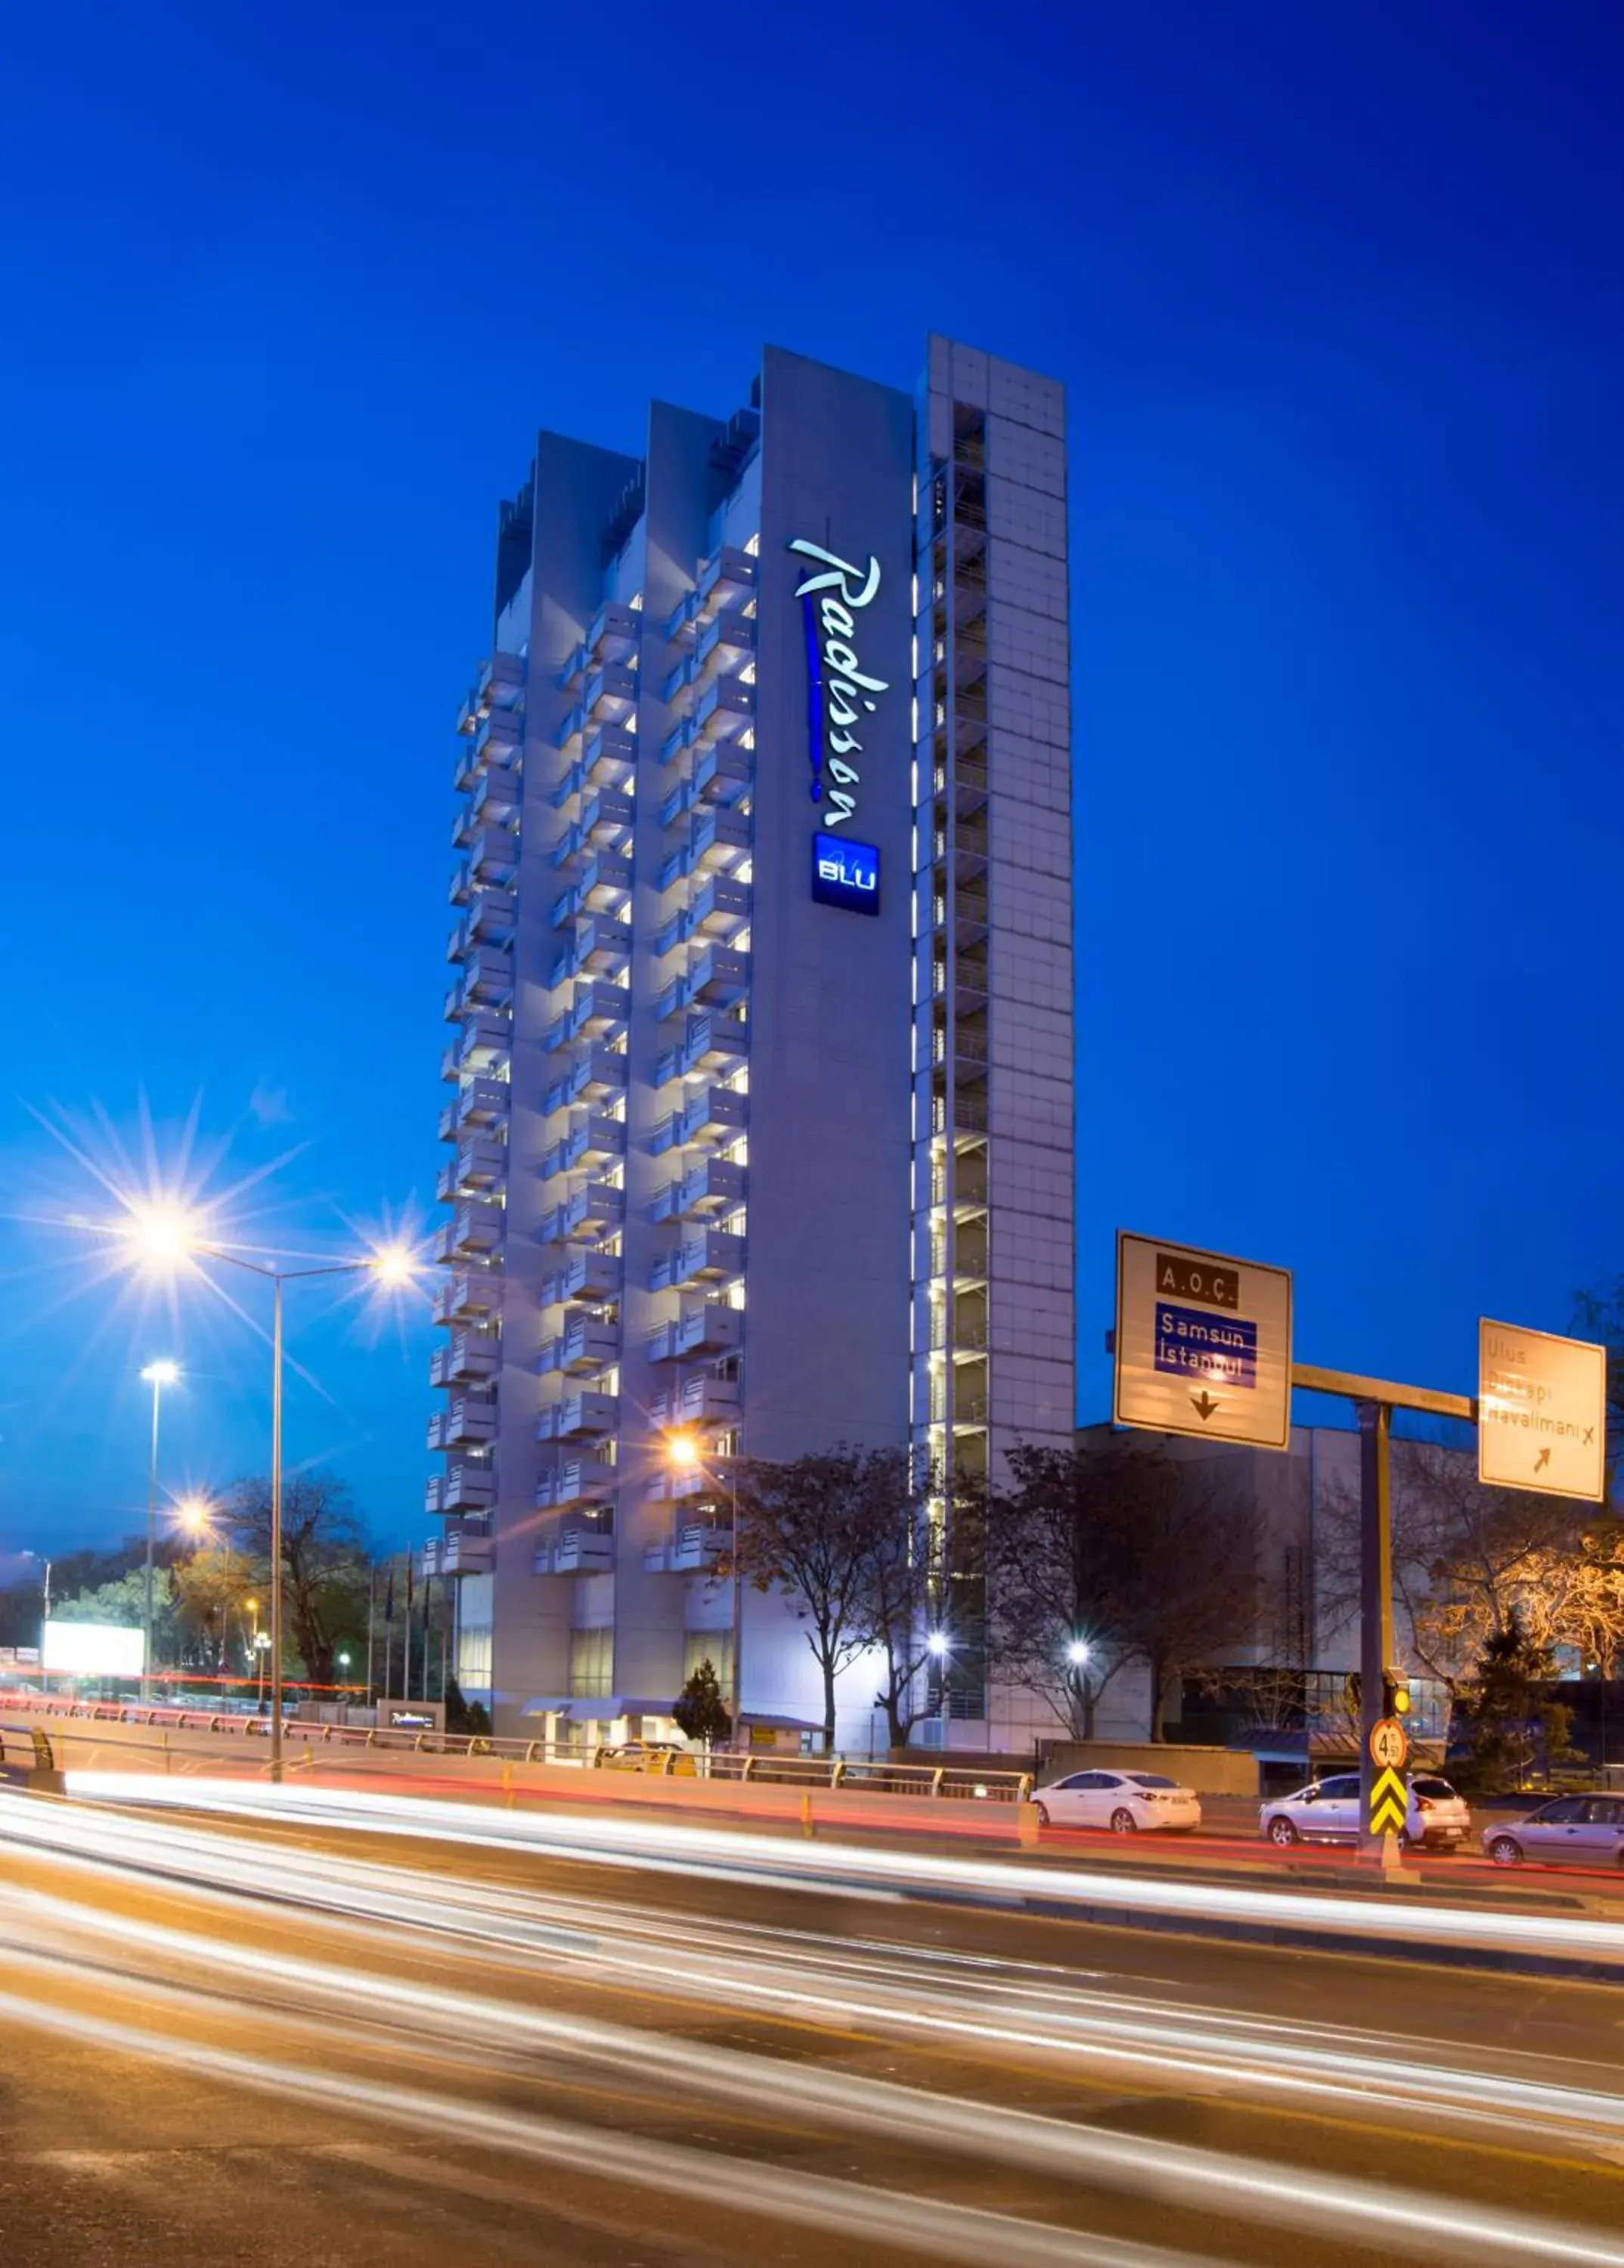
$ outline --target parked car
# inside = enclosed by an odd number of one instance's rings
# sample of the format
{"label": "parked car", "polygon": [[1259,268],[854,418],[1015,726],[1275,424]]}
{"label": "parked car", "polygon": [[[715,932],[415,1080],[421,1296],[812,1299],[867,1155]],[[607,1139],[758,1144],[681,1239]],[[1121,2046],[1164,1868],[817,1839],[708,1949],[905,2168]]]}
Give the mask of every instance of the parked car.
{"label": "parked car", "polygon": [[1528,1862],[1603,1866],[1624,1864],[1624,1797],[1598,1793],[1565,1795],[1546,1802],[1517,1822],[1494,1825],[1483,1831],[1482,1846],[1487,1855],[1498,1866],[1514,1866]]}
{"label": "parked car", "polygon": [[1095,1770],[1074,1773],[1039,1790],[1035,1799],[1039,1824],[1105,1829],[1122,1835],[1141,1830],[1190,1831],[1201,1824],[1201,1808],[1194,1791],[1159,1774]]}
{"label": "parked car", "polygon": [[[1281,1848],[1305,1841],[1355,1842],[1361,1831],[1360,1776],[1352,1773],[1331,1776],[1310,1783],[1290,1795],[1265,1801],[1259,1811],[1259,1830],[1264,1838]],[[1471,1833],[1470,1807],[1445,1778],[1423,1771],[1409,1780],[1406,1822],[1402,1839],[1406,1846],[1454,1850]]]}
{"label": "parked car", "polygon": [[691,1775],[695,1769],[691,1753],[678,1743],[633,1739],[621,1743],[599,1745],[594,1761],[601,1768],[650,1771],[686,1772]]}

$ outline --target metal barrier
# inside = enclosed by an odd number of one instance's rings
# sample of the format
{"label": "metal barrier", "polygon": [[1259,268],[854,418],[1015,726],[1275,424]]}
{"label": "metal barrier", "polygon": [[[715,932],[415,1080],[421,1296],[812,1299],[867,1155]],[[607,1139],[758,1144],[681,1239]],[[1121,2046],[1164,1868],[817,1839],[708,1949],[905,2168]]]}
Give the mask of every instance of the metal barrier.
{"label": "metal barrier", "polygon": [[[952,1800],[1018,1803],[1030,1800],[1035,1782],[1030,1773],[831,1756],[796,1756],[764,1751],[650,1749],[645,1756],[609,1755],[559,1742],[512,1737],[344,1726],[284,1717],[284,1745],[354,1747],[368,1750],[500,1760],[507,1764],[552,1764],[705,1778],[716,1781]],[[269,1739],[269,1719],[154,1705],[126,1705],[70,1700],[62,1697],[0,1693],[0,1704],[30,1715],[169,1728],[257,1740]]]}

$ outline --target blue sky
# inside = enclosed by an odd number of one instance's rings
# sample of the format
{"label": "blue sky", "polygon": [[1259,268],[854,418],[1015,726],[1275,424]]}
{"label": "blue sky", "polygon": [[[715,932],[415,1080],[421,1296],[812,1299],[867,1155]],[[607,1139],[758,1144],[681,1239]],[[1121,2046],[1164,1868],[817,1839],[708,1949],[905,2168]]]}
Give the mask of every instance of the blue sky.
{"label": "blue sky", "polygon": [[[907,385],[933,326],[1060,375],[1072,409],[1078,808],[1081,1414],[1103,1409],[1112,1233],[1118,1223],[1295,1266],[1303,1358],[1468,1389],[1480,1311],[1562,1329],[1574,1288],[1623,1270],[1613,954],[1624,722],[1621,215],[1614,123],[1624,27],[1616,8],[1159,6],[1044,11],[1000,46],[985,10],[873,8],[845,26],[816,12],[624,5],[613,19],[527,6],[116,10],[92,3],[14,20],[0,77],[0,282],[5,313],[0,713],[14,814],[0,971],[11,1064],[0,1110],[0,1550],[117,1536],[144,1505],[142,1359],[175,1351],[189,1373],[166,1418],[167,1478],[213,1485],[265,1462],[264,1350],[248,1325],[195,1298],[172,1317],[116,1300],[45,1217],[93,1204],[92,1188],[33,1114],[104,1112],[132,1144],[143,1096],[167,1145],[196,1105],[223,1185],[299,1149],[253,1197],[264,1233],[335,1250],[388,1210],[432,1211],[453,713],[487,636],[492,521],[543,422],[636,450],[648,394],[727,411],[767,338]],[[299,1305],[289,1454],[346,1474],[380,1535],[419,1530],[428,1328],[384,1326],[312,1286]]]}

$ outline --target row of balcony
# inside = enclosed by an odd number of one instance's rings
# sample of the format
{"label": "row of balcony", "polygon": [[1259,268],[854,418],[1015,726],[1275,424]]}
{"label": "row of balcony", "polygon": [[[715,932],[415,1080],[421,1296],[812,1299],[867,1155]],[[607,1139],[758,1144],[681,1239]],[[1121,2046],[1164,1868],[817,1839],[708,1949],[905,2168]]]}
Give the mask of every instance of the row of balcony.
{"label": "row of balcony", "polygon": [[543,1442],[610,1435],[617,1429],[619,1400],[617,1395],[582,1388],[566,1395],[558,1402],[542,1410],[536,1423],[536,1438]]}
{"label": "row of balcony", "polygon": [[455,724],[458,734],[470,738],[494,711],[513,709],[522,703],[526,688],[527,672],[525,659],[515,652],[498,652],[482,665],[477,679],[461,706]]}
{"label": "row of balcony", "polygon": [[484,945],[504,946],[511,943],[516,929],[517,901],[512,890],[484,888],[469,891],[467,897],[468,910],[449,933],[446,956],[448,961],[461,961],[471,948]]}
{"label": "row of balcony", "polygon": [[749,1041],[749,1026],[730,1015],[720,1013],[690,1017],[682,1043],[662,1051],[656,1060],[654,1079],[659,1086],[706,1070],[728,1074],[748,1057]]}
{"label": "row of balcony", "polygon": [[466,842],[467,855],[455,870],[447,895],[454,904],[469,904],[476,888],[507,887],[516,877],[519,858],[519,836],[512,827],[492,825],[469,833]]}
{"label": "row of balcony", "polygon": [[749,1096],[729,1086],[708,1083],[688,1094],[682,1107],[661,1122],[653,1130],[650,1147],[655,1155],[673,1148],[705,1141],[727,1142],[746,1128],[749,1117]]}
{"label": "row of balcony", "polygon": [[432,1415],[427,1424],[427,1447],[433,1452],[494,1444],[497,1431],[498,1404],[493,1394],[468,1394],[454,1397],[446,1409]]}
{"label": "row of balcony", "polygon": [[638,672],[632,660],[605,659],[581,674],[579,696],[565,717],[556,743],[561,748],[587,730],[596,725],[610,724],[635,729],[633,721],[637,701]]}
{"label": "row of balcony", "polygon": [[439,1131],[441,1140],[461,1140],[471,1131],[504,1127],[508,1120],[512,1092],[507,1080],[487,1077],[476,1077],[461,1085],[454,1099],[445,1106],[439,1116]]}
{"label": "row of balcony", "polygon": [[498,1316],[502,1305],[503,1277],[496,1271],[482,1269],[460,1270],[445,1282],[434,1294],[432,1311],[434,1322],[440,1324]]}
{"label": "row of balcony", "polygon": [[535,1545],[533,1562],[535,1573],[566,1576],[609,1572],[614,1566],[614,1543],[612,1532],[607,1528],[567,1528],[556,1538]]}
{"label": "row of balcony", "polygon": [[512,828],[518,821],[522,800],[522,785],[518,771],[484,770],[475,779],[468,802],[459,809],[453,825],[451,839],[454,848],[471,850],[475,836],[488,827]]}
{"label": "row of balcony", "polygon": [[538,1509],[565,1510],[584,1504],[600,1504],[611,1502],[619,1476],[617,1468],[606,1459],[595,1456],[583,1456],[566,1459],[539,1476],[534,1499]]}
{"label": "row of balcony", "polygon": [[466,1382],[494,1380],[500,1369],[500,1336],[494,1330],[472,1322],[469,1327],[454,1329],[447,1344],[435,1350],[430,1357],[430,1384],[436,1388]]}
{"label": "row of balcony", "polygon": [[752,828],[749,814],[721,807],[709,807],[690,820],[687,836],[664,857],[655,876],[657,889],[667,890],[681,879],[730,870],[743,863],[749,856]]}
{"label": "row of balcony", "polygon": [[645,1547],[645,1571],[650,1572],[689,1573],[713,1570],[732,1543],[728,1529],[690,1522],[676,1527],[668,1541]]}
{"label": "row of balcony", "polygon": [[742,1235],[709,1228],[697,1236],[688,1237],[657,1261],[649,1276],[650,1289],[657,1292],[706,1281],[725,1282],[743,1273],[746,1241]]}
{"label": "row of balcony", "polygon": [[460,975],[446,994],[444,1010],[446,1020],[455,1021],[475,1007],[505,1009],[512,1004],[514,984],[514,958],[510,949],[484,945],[469,953]]}
{"label": "row of balcony", "polygon": [[482,1075],[506,1070],[511,1057],[512,1016],[504,1011],[481,1010],[465,1016],[459,1031],[441,1056],[441,1077],[461,1080],[469,1074]]}
{"label": "row of balcony", "polygon": [[656,1392],[650,1403],[650,1424],[657,1430],[693,1425],[736,1423],[741,1410],[741,1388],[739,1380],[720,1378],[700,1371]]}
{"label": "row of balcony", "polygon": [[581,1166],[599,1164],[624,1155],[626,1131],[624,1122],[602,1113],[582,1113],[543,1154],[539,1171],[543,1181]]}
{"label": "row of balcony", "polygon": [[581,755],[567,767],[548,799],[553,808],[567,814],[576,798],[607,792],[635,795],[635,736],[618,727],[604,727],[590,735]]}
{"label": "row of balcony", "polygon": [[574,935],[550,967],[548,984],[550,991],[574,976],[585,975],[621,976],[628,964],[632,948],[632,933],[630,923],[602,914],[576,917]]}
{"label": "row of balcony", "polygon": [[659,815],[661,826],[668,828],[690,813],[712,806],[730,807],[738,806],[749,792],[755,769],[750,751],[730,745],[710,747],[700,755],[688,777],[675,783],[661,803]]}
{"label": "row of balcony", "polygon": [[538,1301],[543,1308],[566,1304],[572,1301],[607,1302],[617,1297],[621,1287],[622,1263],[617,1256],[594,1249],[577,1252],[562,1269],[543,1278],[539,1288]]}
{"label": "row of balcony", "polygon": [[505,1244],[506,1214],[501,1204],[471,1197],[459,1202],[452,1218],[436,1232],[432,1247],[435,1262],[445,1264],[472,1257],[491,1259],[500,1256]]}
{"label": "row of balcony", "polygon": [[623,788],[605,787],[588,794],[579,814],[566,828],[549,853],[550,864],[560,869],[571,860],[591,850],[605,848],[624,855],[630,854],[635,818],[635,804],[633,795]]}
{"label": "row of balcony", "polygon": [[678,704],[687,693],[719,677],[744,670],[754,658],[756,644],[756,621],[737,609],[718,611],[688,642],[688,650],[662,685],[662,699],[668,704]]}
{"label": "row of balcony", "polygon": [[515,772],[521,763],[524,740],[524,713],[522,708],[496,709],[477,721],[459,754],[454,775],[454,784],[458,792],[473,792],[485,770]]}
{"label": "row of balcony", "polygon": [[658,1192],[651,1205],[650,1219],[656,1224],[668,1219],[703,1216],[714,1211],[729,1211],[746,1201],[748,1182],[748,1168],[712,1155]]}
{"label": "row of balcony", "polygon": [[632,865],[631,858],[607,850],[595,852],[584,861],[575,880],[554,900],[550,915],[551,925],[560,929],[583,913],[609,914],[624,920],[624,908],[632,887]]}
{"label": "row of balcony", "polygon": [[494,1508],[496,1498],[495,1468],[485,1460],[459,1462],[449,1466],[444,1474],[431,1478],[425,1486],[425,1511],[433,1515],[489,1512]]}

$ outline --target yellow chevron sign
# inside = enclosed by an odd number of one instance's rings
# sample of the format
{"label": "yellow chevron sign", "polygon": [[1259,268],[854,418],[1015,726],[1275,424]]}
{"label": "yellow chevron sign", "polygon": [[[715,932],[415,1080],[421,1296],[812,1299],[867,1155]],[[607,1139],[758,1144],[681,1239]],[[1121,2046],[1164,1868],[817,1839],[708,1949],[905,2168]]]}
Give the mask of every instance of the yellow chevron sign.
{"label": "yellow chevron sign", "polygon": [[1403,1782],[1395,1770],[1386,1769],[1380,1772],[1374,1783],[1370,1797],[1369,1825],[1372,1834],[1404,1832],[1407,1819],[1407,1793]]}

